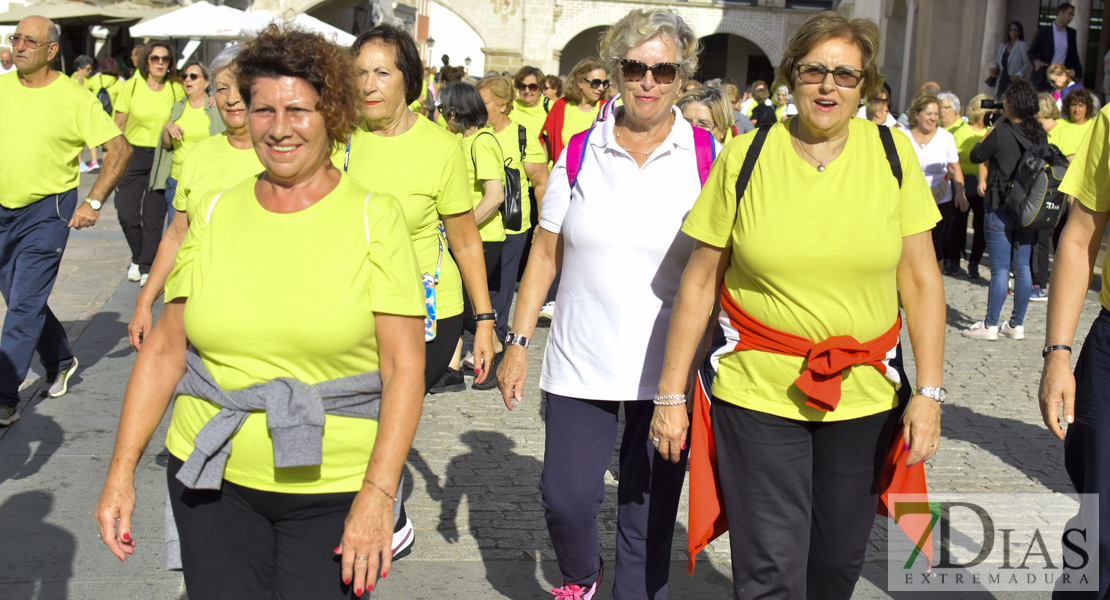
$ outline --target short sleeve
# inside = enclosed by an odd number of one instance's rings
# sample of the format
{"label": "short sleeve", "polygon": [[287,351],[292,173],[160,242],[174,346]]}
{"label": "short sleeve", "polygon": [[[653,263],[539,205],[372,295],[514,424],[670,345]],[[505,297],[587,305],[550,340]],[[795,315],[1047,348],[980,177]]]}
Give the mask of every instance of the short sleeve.
{"label": "short sleeve", "polygon": [[569,184],[566,168],[566,158],[569,153],[563,152],[553,169],[548,178],[543,200],[540,206],[540,214],[539,226],[548,231],[555,234],[560,234],[563,220],[570,204],[572,191]]}
{"label": "short sleeve", "polygon": [[1081,143],[1060,187],[1063,192],[1073,196],[1089,209],[1098,212],[1110,212],[1110,111],[1110,105],[1101,111]]}
{"label": "short sleeve", "polygon": [[[133,78],[125,82],[123,88],[118,94],[114,104],[115,112],[124,113],[131,113],[131,108],[132,96],[138,81]],[[138,77],[138,71],[134,77]]]}
{"label": "short sleeve", "polygon": [[189,226],[185,237],[176,255],[174,267],[166,281],[164,295],[165,302],[180,298],[189,298],[193,283],[193,267],[207,223],[207,216],[212,204],[225,191],[214,191],[202,200],[202,207],[198,207],[197,214],[190,215]]}
{"label": "short sleeve", "polygon": [[440,176],[441,178],[437,196],[435,200],[437,212],[441,215],[451,215],[463,213],[472,210],[473,206],[469,187],[469,177],[467,167],[460,144],[456,144],[446,159],[445,164]]}
{"label": "short sleeve", "polygon": [[739,174],[739,170],[755,133],[750,133],[736,139],[726,146],[713,165],[708,176],[706,183],[682,226],[682,231],[693,238],[709,245],[720,248],[727,247],[736,219],[736,197],[735,184]]}
{"label": "short sleeve", "polygon": [[175,211],[186,212],[188,204],[188,199],[192,191],[192,187],[191,183],[194,179],[195,175],[193,175],[195,160],[191,161],[187,153],[182,166],[181,178],[178,183],[172,204]]}
{"label": "short sleeve", "polygon": [[[941,219],[940,213],[928,184],[921,169],[917,168],[918,158],[907,136],[893,136],[898,155],[902,166],[903,176],[900,192],[899,213],[900,228],[902,237],[906,237],[931,230]],[[915,168],[906,168],[907,164]],[[958,162],[958,157],[951,162]]]}
{"label": "short sleeve", "polygon": [[77,125],[79,133],[87,146],[93,148],[102,145],[118,136],[123,135],[111,117],[107,114],[98,100],[94,97],[90,97],[82,91],[80,95],[82,100],[77,115]]}
{"label": "short sleeve", "polygon": [[959,163],[960,161],[958,149],[954,136],[950,134],[946,138],[945,150],[946,152],[946,163],[949,164]]}
{"label": "short sleeve", "polygon": [[371,312],[422,317],[426,314],[424,289],[415,252],[401,206],[395,198],[387,194],[373,194],[367,203],[367,221],[369,238],[368,259],[370,266],[370,308]]}
{"label": "short sleeve", "polygon": [[525,163],[529,163],[542,164],[546,165],[548,161],[545,151],[538,137],[528,135],[526,130],[526,142],[524,160]]}
{"label": "short sleeve", "polygon": [[496,139],[491,135],[478,134],[475,138],[471,148],[475,165],[475,177],[476,181],[496,180],[504,182],[504,165],[502,152]]}

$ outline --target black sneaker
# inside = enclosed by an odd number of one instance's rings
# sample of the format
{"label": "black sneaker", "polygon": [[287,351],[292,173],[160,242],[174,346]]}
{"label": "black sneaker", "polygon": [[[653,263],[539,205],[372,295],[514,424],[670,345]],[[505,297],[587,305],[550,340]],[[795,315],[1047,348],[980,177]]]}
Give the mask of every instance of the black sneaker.
{"label": "black sneaker", "polygon": [[497,387],[497,370],[504,356],[505,351],[504,349],[499,353],[495,354],[494,360],[486,378],[483,383],[473,383],[471,387],[476,390],[484,391],[493,389]]}
{"label": "black sneaker", "polygon": [[457,369],[448,368],[444,374],[429,390],[429,394],[436,394],[465,391],[466,387],[465,380],[461,371]]}
{"label": "black sneaker", "polygon": [[971,280],[980,279],[979,268],[978,263],[968,263],[967,273],[968,279]]}

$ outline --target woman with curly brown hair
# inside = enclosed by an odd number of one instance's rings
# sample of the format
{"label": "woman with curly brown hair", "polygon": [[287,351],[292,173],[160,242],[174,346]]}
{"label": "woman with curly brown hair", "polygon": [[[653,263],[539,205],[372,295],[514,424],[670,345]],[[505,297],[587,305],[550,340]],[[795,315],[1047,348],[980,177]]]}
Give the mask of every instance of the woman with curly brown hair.
{"label": "woman with curly brown hair", "polygon": [[359,123],[361,97],[351,56],[321,36],[271,25],[245,47],[236,59],[241,93],[248,108],[250,139],[266,172],[203,199],[178,255],[163,315],[143,345],[126,392],[112,462],[95,514],[103,541],[120,560],[133,553],[134,470],[176,390],[176,400],[166,442],[170,455],[167,473],[174,517],[180,534],[185,581],[190,598],[347,598],[361,595],[390,571],[395,492],[420,414],[423,391],[423,300],[418,265],[401,207],[391,195],[370,193],[332,164],[331,155]]}

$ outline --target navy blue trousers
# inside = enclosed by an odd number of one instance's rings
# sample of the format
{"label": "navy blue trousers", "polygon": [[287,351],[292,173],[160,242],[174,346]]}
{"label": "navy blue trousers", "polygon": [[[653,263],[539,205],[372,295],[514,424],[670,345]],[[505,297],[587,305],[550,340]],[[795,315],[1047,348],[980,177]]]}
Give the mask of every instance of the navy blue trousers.
{"label": "navy blue trousers", "polygon": [[686,468],[687,453],[683,452],[681,461],[676,464],[663,460],[648,439],[654,405],[649,401],[596,401],[571,398],[547,393],[545,456],[540,486],[545,517],[560,569],[566,583],[588,586],[598,579],[601,566],[598,525],[598,515],[605,495],[604,474],[611,459],[618,432],[618,412],[623,405],[625,412],[625,429],[619,452],[618,510],[613,599],[664,599],[667,593],[672,540]]}
{"label": "navy blue trousers", "polygon": [[56,279],[60,262],[69,237],[68,223],[76,210],[77,190],[73,189],[61,194],[46,197],[26,207],[11,209],[0,207],[0,291],[7,305],[7,311],[0,334],[0,404],[14,406],[19,402],[19,387],[27,375],[33,355],[36,350],[49,377],[71,364],[73,357],[63,326],[47,306],[47,301]]}
{"label": "navy blue trousers", "polygon": [[1099,494],[1099,593],[1054,593],[1053,598],[1106,598],[1110,587],[1110,432],[1110,325],[1110,312],[1103,308],[1091,327],[1078,358],[1075,370],[1076,393],[1075,400],[1075,422],[1067,427],[1064,449],[1064,465],[1077,493],[1084,494]]}

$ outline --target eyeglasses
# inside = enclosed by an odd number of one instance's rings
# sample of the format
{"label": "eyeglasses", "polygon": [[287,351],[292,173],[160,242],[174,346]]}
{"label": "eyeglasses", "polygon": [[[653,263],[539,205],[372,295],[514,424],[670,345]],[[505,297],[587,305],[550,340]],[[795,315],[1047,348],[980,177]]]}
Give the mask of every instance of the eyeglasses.
{"label": "eyeglasses", "polygon": [[40,45],[53,43],[55,42],[43,42],[26,36],[22,34],[17,33],[8,35],[8,41],[13,47],[22,42],[25,47],[30,50],[36,50]]}
{"label": "eyeglasses", "polygon": [[516,86],[519,91],[525,91],[538,92],[539,88],[538,84],[535,83],[525,84],[522,83]]}
{"label": "eyeglasses", "polygon": [[621,62],[622,73],[625,79],[630,82],[640,82],[650,71],[654,80],[658,84],[664,85],[672,83],[676,78],[681,65],[677,63],[662,62],[649,66],[641,61],[629,59],[622,59]]}
{"label": "eyeglasses", "polygon": [[150,55],[148,60],[152,63],[156,63],[167,64],[171,61],[169,55]]}
{"label": "eyeglasses", "polygon": [[1011,27],[1013,28],[1009,28],[1009,31],[1012,32],[1020,32],[1020,29],[1016,27]]}
{"label": "eyeglasses", "polygon": [[820,65],[798,65],[797,68],[799,78],[803,83],[812,84],[818,84],[823,83],[828,74],[832,73],[834,82],[837,86],[845,88],[856,88],[862,80],[863,76],[863,72],[859,70],[845,68],[829,69]]}
{"label": "eyeglasses", "polygon": [[189,73],[185,75],[184,74],[184,78],[188,80],[195,80],[199,79],[203,77],[203,75],[195,73]]}
{"label": "eyeglasses", "polygon": [[716,128],[716,124],[712,121],[700,120],[694,120],[686,119],[692,125],[706,130],[711,131]]}
{"label": "eyeglasses", "polygon": [[590,87],[596,89],[607,89],[610,84],[610,80],[593,79],[589,79],[583,78],[583,81]]}

